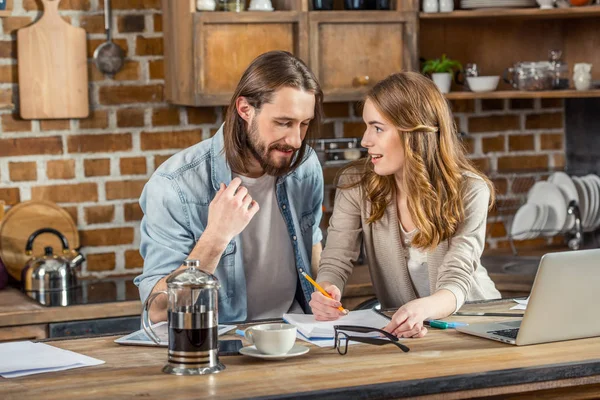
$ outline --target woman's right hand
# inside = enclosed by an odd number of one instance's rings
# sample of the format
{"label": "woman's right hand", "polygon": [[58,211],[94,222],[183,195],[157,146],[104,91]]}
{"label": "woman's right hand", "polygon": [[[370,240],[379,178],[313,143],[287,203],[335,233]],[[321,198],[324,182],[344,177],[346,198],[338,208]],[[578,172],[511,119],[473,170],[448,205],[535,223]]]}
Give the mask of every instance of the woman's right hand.
{"label": "woman's right hand", "polygon": [[344,314],[337,308],[341,306],[340,300],[341,298],[341,292],[338,287],[328,282],[321,282],[320,285],[333,299],[328,298],[318,291],[313,292],[311,298],[310,305],[316,320],[327,321],[335,320]]}

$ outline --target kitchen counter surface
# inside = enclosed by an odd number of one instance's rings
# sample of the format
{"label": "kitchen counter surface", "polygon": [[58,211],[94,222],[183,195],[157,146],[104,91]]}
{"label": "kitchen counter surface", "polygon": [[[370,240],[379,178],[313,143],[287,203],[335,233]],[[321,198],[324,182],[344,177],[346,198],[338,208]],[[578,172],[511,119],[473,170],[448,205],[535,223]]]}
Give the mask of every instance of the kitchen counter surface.
{"label": "kitchen counter surface", "polygon": [[[216,375],[180,377],[164,374],[161,370],[167,359],[167,348],[121,346],[114,343],[115,336],[107,337],[53,341],[46,343],[106,361],[103,365],[10,379],[0,379],[0,398],[11,399],[35,397],[47,399],[161,398],[272,398],[302,399],[315,398],[344,399],[359,396],[363,399],[377,399],[419,396],[426,398],[468,398],[488,396],[505,396],[517,393],[519,398],[533,398],[547,396],[574,397],[583,392],[590,398],[600,397],[600,338],[594,338],[519,347],[467,335],[451,330],[433,330],[424,338],[403,340],[412,349],[407,354],[392,346],[355,345],[350,348],[347,355],[342,356],[331,348],[320,348],[309,345],[311,351],[304,356],[273,362],[242,356],[221,357],[220,361],[226,365],[226,370]],[[514,303],[507,300],[465,305],[461,311],[491,311],[506,312]],[[447,320],[476,322],[486,317],[451,317]],[[223,339],[239,338],[228,334]],[[498,318],[488,317],[487,322]]]}

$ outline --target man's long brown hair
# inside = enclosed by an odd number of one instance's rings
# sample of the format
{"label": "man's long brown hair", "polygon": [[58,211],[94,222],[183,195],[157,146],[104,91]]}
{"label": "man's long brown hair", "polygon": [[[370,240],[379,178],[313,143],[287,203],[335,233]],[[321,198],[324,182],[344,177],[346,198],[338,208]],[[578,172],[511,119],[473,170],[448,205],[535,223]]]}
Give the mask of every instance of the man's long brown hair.
{"label": "man's long brown hair", "polygon": [[282,51],[271,51],[258,56],[249,66],[242,76],[228,106],[224,124],[224,143],[226,159],[232,170],[238,173],[247,173],[246,161],[248,154],[248,127],[246,122],[237,112],[236,102],[239,97],[243,97],[259,112],[262,105],[271,101],[275,92],[284,87],[290,87],[313,93],[315,97],[314,119],[310,122],[306,135],[290,166],[291,172],[304,161],[307,150],[307,143],[318,137],[322,118],[322,104],[323,94],[316,77],[302,61],[288,52]]}
{"label": "man's long brown hair", "polygon": [[[457,130],[447,101],[432,81],[419,73],[411,72],[404,72],[392,75],[376,84],[366,96],[384,118],[396,127],[403,143],[404,153],[403,182],[408,193],[407,206],[418,232],[413,239],[413,245],[420,248],[435,248],[440,242],[454,236],[458,226],[464,219],[464,205],[463,198],[466,187],[463,173],[468,171],[481,177],[490,189],[490,208],[494,201],[494,192],[492,182],[474,167],[466,157],[464,149],[457,136]],[[390,201],[394,201],[395,183],[393,175],[381,176],[376,174],[369,159],[362,159],[341,170],[340,176],[345,173],[358,173],[360,177],[345,185],[337,185],[342,189],[362,185],[371,206],[368,222],[373,223],[382,218]]]}

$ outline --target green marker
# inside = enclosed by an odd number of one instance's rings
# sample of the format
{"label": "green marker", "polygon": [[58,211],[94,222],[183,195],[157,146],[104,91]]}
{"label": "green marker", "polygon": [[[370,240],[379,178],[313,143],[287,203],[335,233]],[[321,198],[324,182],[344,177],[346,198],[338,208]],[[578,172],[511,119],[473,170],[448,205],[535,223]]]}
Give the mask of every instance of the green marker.
{"label": "green marker", "polygon": [[467,323],[455,322],[448,322],[436,320],[426,320],[425,322],[424,320],[424,325],[439,329],[452,329],[458,327],[464,326],[468,326],[468,324]]}

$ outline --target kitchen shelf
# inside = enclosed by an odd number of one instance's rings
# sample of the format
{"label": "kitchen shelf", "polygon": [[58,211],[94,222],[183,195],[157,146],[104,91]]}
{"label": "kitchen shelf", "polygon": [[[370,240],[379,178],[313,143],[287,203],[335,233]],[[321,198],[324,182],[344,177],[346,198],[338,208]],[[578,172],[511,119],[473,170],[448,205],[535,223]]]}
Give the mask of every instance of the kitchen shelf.
{"label": "kitchen shelf", "polygon": [[419,18],[429,20],[439,20],[481,18],[502,18],[535,19],[558,19],[581,18],[596,17],[600,16],[600,5],[587,6],[564,8],[557,8],[546,10],[542,10],[538,8],[530,8],[516,9],[512,8],[502,9],[487,9],[465,10],[459,10],[447,13],[419,13]]}
{"label": "kitchen shelf", "polygon": [[538,91],[529,91],[505,90],[481,93],[467,92],[451,92],[445,95],[448,99],[458,100],[461,99],[495,99],[542,98],[600,98],[600,89],[586,91],[570,90]]}

